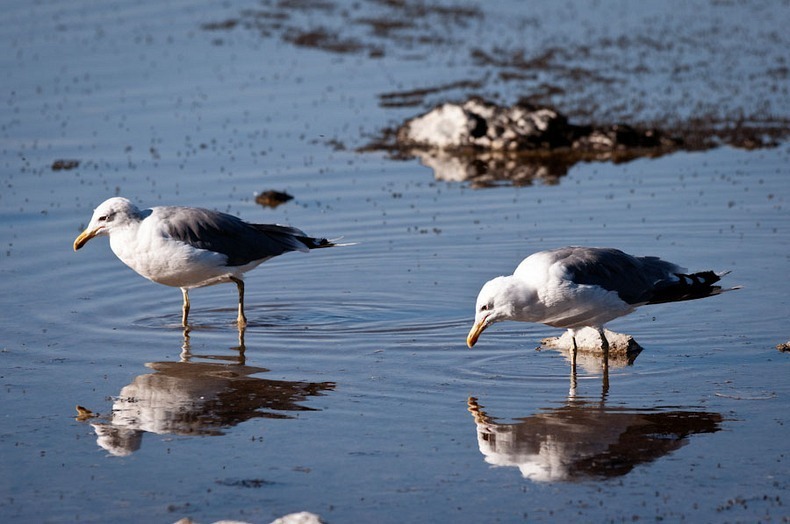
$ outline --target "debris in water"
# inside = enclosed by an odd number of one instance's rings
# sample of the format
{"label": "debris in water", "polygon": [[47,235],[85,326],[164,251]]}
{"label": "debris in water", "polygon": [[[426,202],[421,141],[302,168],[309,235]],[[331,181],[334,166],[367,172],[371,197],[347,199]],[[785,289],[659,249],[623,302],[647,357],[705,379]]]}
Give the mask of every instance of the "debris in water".
{"label": "debris in water", "polygon": [[88,420],[92,418],[98,417],[99,415],[94,413],[90,410],[80,405],[76,405],[75,408],[78,414],[75,419],[80,422]]}
{"label": "debris in water", "polygon": [[287,193],[273,190],[268,190],[256,195],[255,202],[263,206],[274,208],[291,200],[295,197]]}
{"label": "debris in water", "polygon": [[79,160],[67,159],[59,159],[52,162],[51,169],[54,171],[66,170],[70,170],[75,168],[79,166],[80,162]]}

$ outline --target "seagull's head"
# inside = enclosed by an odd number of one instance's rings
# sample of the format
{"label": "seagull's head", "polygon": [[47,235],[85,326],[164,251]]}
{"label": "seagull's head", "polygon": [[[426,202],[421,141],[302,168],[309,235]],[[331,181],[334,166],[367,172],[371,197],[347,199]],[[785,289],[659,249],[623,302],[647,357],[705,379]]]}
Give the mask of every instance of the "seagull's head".
{"label": "seagull's head", "polygon": [[523,297],[516,292],[517,284],[512,276],[501,276],[487,282],[482,288],[477,298],[475,312],[475,322],[467,337],[467,344],[470,348],[474,346],[482,332],[492,324],[500,321],[516,319],[516,312]]}
{"label": "seagull's head", "polygon": [[89,224],[86,228],[75,240],[73,245],[74,251],[78,250],[82,247],[91,239],[98,236],[107,236],[116,228],[128,223],[129,220],[139,216],[140,212],[128,199],[120,197],[114,197],[105,201],[95,209]]}

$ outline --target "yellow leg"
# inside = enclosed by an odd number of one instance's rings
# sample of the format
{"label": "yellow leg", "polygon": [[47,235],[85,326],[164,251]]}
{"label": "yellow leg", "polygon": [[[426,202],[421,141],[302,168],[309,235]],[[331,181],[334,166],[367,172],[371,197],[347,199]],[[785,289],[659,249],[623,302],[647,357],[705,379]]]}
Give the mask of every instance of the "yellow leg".
{"label": "yellow leg", "polygon": [[244,314],[244,284],[243,280],[234,277],[230,277],[230,280],[236,283],[238,291],[239,297],[238,310],[237,323],[239,328],[243,328],[247,326],[247,320]]}
{"label": "yellow leg", "polygon": [[182,316],[182,327],[188,327],[188,321],[187,323],[188,316],[190,309],[190,303],[188,295],[188,289],[184,288],[181,288],[183,297]]}

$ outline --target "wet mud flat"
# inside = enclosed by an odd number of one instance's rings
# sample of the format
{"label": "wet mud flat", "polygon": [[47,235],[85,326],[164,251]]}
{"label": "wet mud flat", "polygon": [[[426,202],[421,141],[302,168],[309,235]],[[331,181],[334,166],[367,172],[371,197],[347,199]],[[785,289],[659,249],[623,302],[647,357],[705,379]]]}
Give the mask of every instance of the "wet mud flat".
{"label": "wet mud flat", "polygon": [[[684,137],[692,148],[717,140],[740,147],[767,145],[787,136],[790,126],[786,112],[788,69],[787,58],[777,51],[782,37],[769,29],[753,31],[752,39],[731,41],[726,31],[737,26],[738,9],[710,7],[711,20],[683,20],[684,13],[650,9],[639,15],[620,2],[606,2],[597,9],[586,10],[575,4],[527,12],[520,5],[508,3],[497,8],[406,0],[350,4],[331,0],[278,2],[264,0],[228,19],[203,23],[201,29],[216,37],[215,45],[221,45],[239,31],[334,55],[357,55],[371,61],[401,61],[419,68],[434,61],[448,62],[451,78],[432,83],[431,75],[422,75],[423,86],[373,93],[383,108],[427,108],[445,102],[460,102],[474,95],[506,105],[521,100],[531,104],[552,107],[574,119],[598,126],[624,124],[640,127],[662,127],[667,134]],[[757,18],[783,17],[784,12],[764,2],[752,13]],[[623,21],[620,35],[606,35],[606,16]]]}
{"label": "wet mud flat", "polygon": [[[482,7],[406,0],[374,2],[364,7],[324,0],[317,2],[260,2],[260,7],[241,11],[237,17],[201,25],[202,30],[220,35],[232,31],[248,31],[267,39],[279,39],[292,45],[338,55],[360,55],[371,61],[396,60],[413,63],[417,68],[430,57],[449,57],[452,80],[430,85],[429,74],[422,87],[376,93],[380,107],[404,116],[399,124],[375,129],[366,143],[351,145],[359,152],[386,152],[396,159],[418,159],[443,181],[469,181],[478,186],[506,183],[524,185],[537,181],[553,184],[578,162],[623,162],[686,151],[702,151],[724,146],[751,149],[775,147],[790,135],[790,120],[778,100],[786,100],[790,71],[784,57],[766,51],[765,46],[777,43],[771,34],[734,49],[714,46],[724,30],[697,32],[678,26],[676,20],[626,30],[617,37],[600,35],[591,27],[559,44],[550,38],[535,39],[531,36],[574,26],[582,15],[571,5],[556,20],[550,12],[525,14],[522,9],[500,12]],[[485,44],[487,31],[503,21],[513,32],[505,42],[523,35],[524,45]],[[521,133],[524,113],[539,114],[544,126],[539,133]],[[761,99],[736,75],[743,69],[749,69],[750,80],[772,95]],[[616,10],[628,11],[621,3],[611,2],[601,7],[599,15]],[[448,127],[466,135],[447,143]],[[465,113],[450,124],[446,114],[452,110]],[[749,59],[760,55],[760,67],[751,70]],[[705,89],[704,96],[689,96],[689,90]],[[428,125],[426,120],[441,113],[445,116]],[[347,148],[343,137],[335,137],[333,142]],[[522,122],[510,117],[519,112]]]}
{"label": "wet mud flat", "polygon": [[[229,32],[247,31],[266,39],[279,39],[293,45],[340,55],[359,55],[372,60],[401,60],[413,63],[415,68],[432,57],[452,62],[458,77],[431,84],[431,75],[424,75],[423,86],[376,93],[383,107],[427,107],[433,104],[463,99],[474,94],[499,101],[523,98],[534,104],[553,106],[575,118],[590,120],[599,125],[607,122],[681,129],[695,126],[700,132],[716,129],[738,141],[736,129],[785,136],[789,125],[782,103],[788,96],[785,83],[790,73],[785,57],[775,51],[782,38],[769,30],[756,30],[750,39],[729,39],[727,31],[737,26],[738,9],[733,6],[710,7],[710,20],[684,19],[686,12],[672,13],[653,7],[640,14],[621,2],[606,2],[596,9],[585,10],[575,3],[529,11],[510,3],[494,8],[455,3],[437,3],[414,0],[377,1],[362,5],[329,0],[287,2],[261,1],[255,9],[243,9],[236,16],[203,24],[200,28],[216,36],[215,43],[221,46]],[[755,18],[783,17],[784,10],[763,2],[752,11]],[[620,34],[607,34],[606,17],[623,24]],[[742,69],[751,69],[749,78],[738,77]],[[700,96],[691,96],[698,89],[705,90]],[[736,31],[743,36],[749,29]]]}
{"label": "wet mud flat", "polygon": [[[788,519],[787,366],[789,179],[786,4],[701,2],[685,5],[565,2],[526,11],[521,1],[474,5],[465,2],[268,0],[223,5],[143,2],[124,7],[11,1],[0,33],[11,52],[3,57],[8,79],[0,127],[2,263],[0,378],[7,413],[0,423],[0,513],[5,521],[65,522],[270,521],[295,511],[310,511],[328,522],[683,521],[780,521]],[[464,344],[480,284],[508,271],[530,252],[572,243],[615,246],[640,254],[665,256],[691,267],[725,270],[742,290],[703,303],[645,310],[611,327],[640,343],[604,368],[596,356],[580,355],[577,374],[563,349],[534,349],[561,331],[536,325],[494,327],[473,351]],[[341,252],[271,260],[247,276],[248,329],[242,338],[232,323],[234,289],[221,286],[199,290],[192,331],[181,330],[178,293],[138,278],[99,241],[76,256],[70,245],[96,204],[115,194],[132,197],[142,205],[195,205],[234,213],[249,220],[290,224],[358,244]],[[463,118],[470,143],[449,146],[398,139],[402,129],[442,107]],[[531,123],[555,133],[518,136]]]}

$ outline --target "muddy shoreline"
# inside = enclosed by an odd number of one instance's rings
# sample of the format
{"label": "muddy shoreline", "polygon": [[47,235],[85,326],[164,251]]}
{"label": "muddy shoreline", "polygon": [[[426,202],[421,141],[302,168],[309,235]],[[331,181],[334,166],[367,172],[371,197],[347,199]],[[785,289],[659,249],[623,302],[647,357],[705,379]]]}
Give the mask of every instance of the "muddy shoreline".
{"label": "muddy shoreline", "polygon": [[[367,60],[397,59],[421,68],[428,58],[446,56],[445,65],[456,72],[452,81],[435,82],[427,74],[423,85],[390,90],[376,94],[379,106],[391,112],[393,122],[382,122],[354,144],[339,136],[328,138],[327,145],[360,152],[383,152],[395,159],[419,158],[441,180],[468,180],[479,186],[509,183],[520,185],[539,179],[553,183],[578,162],[626,162],[639,158],[653,158],[680,151],[706,151],[723,145],[747,150],[775,147],[790,137],[790,116],[782,106],[744,96],[744,92],[786,93],[790,69],[780,56],[773,61],[761,46],[772,41],[768,34],[763,42],[744,42],[742,48],[716,47],[719,33],[691,33],[671,20],[653,25],[639,25],[621,37],[601,35],[589,30],[559,45],[552,35],[557,21],[545,14],[516,13],[503,22],[489,9],[459,4],[435,4],[412,0],[380,0],[364,9],[335,0],[299,0],[284,2],[261,1],[257,8],[240,10],[237,16],[203,23],[200,29],[211,34],[217,46],[238,35],[273,40],[334,55],[357,56]],[[538,148],[513,148],[505,152],[478,146],[435,149],[430,146],[402,139],[402,130],[414,118],[450,102],[460,106],[480,98],[504,108],[524,104],[555,110],[575,126],[601,130],[627,129],[666,138],[645,148],[644,141],[623,141],[610,148],[580,147],[576,144],[552,144]],[[488,42],[484,37],[496,24],[505,22],[530,43]],[[766,60],[750,78],[738,81],[735,70],[757,55]],[[701,76],[709,92],[695,101],[685,93],[696,88]],[[689,55],[710,53],[712,64],[689,64]],[[733,74],[732,78],[717,76],[714,67]],[[574,13],[563,13],[564,23],[574,23]],[[546,33],[541,40],[533,35]]]}

